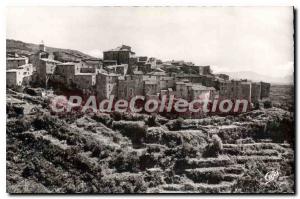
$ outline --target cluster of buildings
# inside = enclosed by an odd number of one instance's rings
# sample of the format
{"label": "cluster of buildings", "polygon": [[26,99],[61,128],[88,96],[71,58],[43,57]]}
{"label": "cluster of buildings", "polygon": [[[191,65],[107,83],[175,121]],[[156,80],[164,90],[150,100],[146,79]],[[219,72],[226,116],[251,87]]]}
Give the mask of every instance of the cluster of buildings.
{"label": "cluster of buildings", "polygon": [[80,91],[84,94],[95,94],[99,100],[108,99],[112,94],[118,99],[129,99],[138,95],[145,96],[146,98],[159,98],[163,95],[173,95],[177,98],[182,98],[188,100],[200,98],[210,99],[216,96],[220,98],[233,99],[246,99],[253,102],[265,98],[269,97],[270,87],[270,83],[260,82],[253,82],[246,80],[231,80],[229,76],[225,74],[214,74],[209,66],[198,66],[190,62],[180,61],[168,61],[164,62],[153,57],[141,56],[137,56],[132,50],[130,46],[123,45],[114,49],[103,52],[103,59],[80,59],[70,62],[58,61],[52,53],[48,53],[44,45],[40,44],[37,52],[27,57],[14,54],[7,55],[7,86],[12,87],[30,84],[38,84],[43,87],[49,87],[49,85],[54,85],[63,87],[67,89],[75,89]]}

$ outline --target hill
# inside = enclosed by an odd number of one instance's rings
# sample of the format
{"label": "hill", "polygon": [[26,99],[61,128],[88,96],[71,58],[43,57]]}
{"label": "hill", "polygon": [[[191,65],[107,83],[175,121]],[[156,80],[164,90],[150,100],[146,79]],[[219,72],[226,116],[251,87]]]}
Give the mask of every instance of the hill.
{"label": "hill", "polygon": [[[54,54],[59,61],[71,61],[81,59],[96,59],[96,58],[76,50],[66,49],[57,48],[51,47],[46,46],[47,52],[51,53],[55,53]],[[25,55],[29,55],[34,53],[39,50],[38,49],[38,45],[37,44],[27,43],[21,41],[10,39],[6,39],[6,51],[9,52],[15,52],[19,54]]]}

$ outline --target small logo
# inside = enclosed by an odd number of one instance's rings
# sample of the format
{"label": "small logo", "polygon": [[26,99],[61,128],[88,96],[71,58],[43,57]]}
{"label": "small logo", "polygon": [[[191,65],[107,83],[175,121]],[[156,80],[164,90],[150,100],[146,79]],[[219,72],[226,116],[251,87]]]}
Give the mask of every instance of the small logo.
{"label": "small logo", "polygon": [[279,176],[279,172],[277,170],[274,170],[270,171],[267,173],[266,174],[264,178],[265,178],[266,182],[265,184],[269,184],[267,183],[277,180]]}

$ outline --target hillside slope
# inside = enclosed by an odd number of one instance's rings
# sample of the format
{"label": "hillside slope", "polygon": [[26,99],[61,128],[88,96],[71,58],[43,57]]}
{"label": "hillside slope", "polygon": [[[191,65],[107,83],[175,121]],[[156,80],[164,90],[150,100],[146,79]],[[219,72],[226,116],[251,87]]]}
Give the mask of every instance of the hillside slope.
{"label": "hillside slope", "polygon": [[[6,51],[9,52],[15,52],[19,54],[23,54],[28,55],[35,53],[37,50],[38,52],[38,46],[37,44],[27,43],[24,42],[11,39],[6,39]],[[60,57],[61,61],[71,61],[75,59],[94,59],[96,58],[76,50],[66,49],[65,49],[50,47],[47,46],[47,52],[51,53],[55,53],[56,56]]]}

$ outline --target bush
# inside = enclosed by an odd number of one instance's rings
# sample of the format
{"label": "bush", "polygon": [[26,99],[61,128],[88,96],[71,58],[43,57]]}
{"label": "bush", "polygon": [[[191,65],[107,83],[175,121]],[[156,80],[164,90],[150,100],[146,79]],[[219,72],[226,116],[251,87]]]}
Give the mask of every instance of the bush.
{"label": "bush", "polygon": [[224,178],[224,172],[222,171],[212,171],[203,173],[193,172],[187,173],[187,176],[192,179],[193,179],[194,182],[198,183],[202,183],[202,182],[210,184],[217,184],[221,182]]}
{"label": "bush", "polygon": [[168,126],[169,129],[172,130],[176,131],[181,129],[182,127],[182,123],[183,125],[184,119],[180,117],[178,118],[174,121],[171,122],[173,123],[169,123]]}
{"label": "bush", "polygon": [[112,120],[109,114],[101,113],[99,114],[97,114],[92,117],[92,119],[94,119],[96,121],[108,126],[110,126],[112,122]]}
{"label": "bush", "polygon": [[6,110],[8,117],[8,118],[13,117],[23,116],[24,114],[24,108],[19,106],[9,105],[6,106]]}
{"label": "bush", "polygon": [[134,152],[129,152],[125,150],[123,151],[121,151],[113,157],[113,158],[110,162],[110,167],[115,167],[118,172],[138,172],[140,171],[139,160],[140,162],[138,155]]}
{"label": "bush", "polygon": [[254,111],[255,110],[261,109],[260,108],[260,103],[257,101],[256,100],[253,104]]}
{"label": "bush", "polygon": [[203,157],[216,157],[222,152],[223,148],[223,146],[221,138],[217,135],[213,135],[211,141],[211,143],[207,145],[203,154]]}
{"label": "bush", "polygon": [[151,115],[148,119],[146,124],[150,127],[157,126],[156,117],[156,115]]}
{"label": "bush", "polygon": [[267,108],[272,108],[272,102],[268,100],[266,101],[264,101],[264,108],[269,109]]}
{"label": "bush", "polygon": [[273,142],[277,143],[281,143],[285,141],[287,141],[291,144],[293,145],[294,143],[295,134],[294,123],[293,118],[286,117],[280,120],[280,119],[269,121],[267,125],[268,133]]}
{"label": "bush", "polygon": [[183,143],[183,144],[179,146],[174,148],[170,148],[167,152],[168,153],[171,155],[175,155],[175,157],[180,158],[187,158],[185,157],[191,158],[195,158],[197,155],[197,151],[198,153],[199,149],[188,143]]}
{"label": "bush", "polygon": [[146,136],[146,133],[147,127],[144,122],[128,121],[114,121],[112,125],[113,129],[115,129],[119,130],[121,134],[126,136],[129,137],[134,145],[140,145],[144,143],[144,140]]}
{"label": "bush", "polygon": [[112,113],[111,116],[112,117],[114,121],[118,121],[122,120],[122,113],[118,112],[117,113],[116,111]]}
{"label": "bush", "polygon": [[21,133],[30,129],[31,122],[30,120],[26,118],[22,118],[22,119],[14,121],[11,121],[7,122],[6,129],[7,135],[10,135],[14,133]]}

